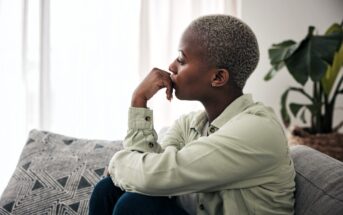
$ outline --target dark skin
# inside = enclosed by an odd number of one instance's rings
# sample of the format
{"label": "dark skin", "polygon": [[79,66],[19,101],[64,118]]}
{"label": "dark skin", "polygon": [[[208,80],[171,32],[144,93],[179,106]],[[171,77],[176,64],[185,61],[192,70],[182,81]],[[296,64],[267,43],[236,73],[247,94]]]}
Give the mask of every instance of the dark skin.
{"label": "dark skin", "polygon": [[226,107],[230,104],[237,98],[243,94],[241,89],[237,87],[232,79],[228,70],[223,68],[217,68],[206,60],[205,53],[198,45],[195,33],[193,33],[191,29],[186,29],[181,39],[179,47],[179,56],[173,61],[169,67],[169,72],[156,68],[152,69],[151,71],[135,90],[132,96],[131,106],[145,108],[147,107],[147,102],[161,89],[166,88],[166,95],[168,100],[171,100],[173,96],[173,92],[175,89],[175,96],[181,100],[193,100],[200,101],[203,105],[206,111],[209,124],[222,113]]}

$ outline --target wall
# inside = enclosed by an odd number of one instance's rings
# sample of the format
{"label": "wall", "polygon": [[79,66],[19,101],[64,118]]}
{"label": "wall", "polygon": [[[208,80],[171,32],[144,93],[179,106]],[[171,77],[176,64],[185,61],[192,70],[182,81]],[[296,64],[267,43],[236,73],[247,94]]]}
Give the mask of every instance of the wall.
{"label": "wall", "polygon": [[[253,93],[255,99],[263,102],[268,105],[273,107],[279,115],[279,107],[280,96],[288,86],[299,86],[291,77],[285,69],[279,72],[271,81],[267,82],[263,81],[264,76],[270,68],[267,49],[273,44],[289,39],[299,41],[307,34],[308,26],[311,25],[315,26],[317,30],[320,34],[324,33],[329,26],[335,22],[341,23],[343,16],[343,0],[337,0],[265,0],[261,1],[249,0],[241,0],[241,17],[255,32],[259,42],[260,50],[260,61],[256,70],[249,79],[244,93]],[[343,113],[342,109],[343,103],[343,95],[336,102],[336,107],[342,107],[335,112],[335,122],[337,123],[343,120]],[[298,100],[307,101],[300,96],[292,95],[288,98],[294,98]],[[310,85],[306,85],[307,90],[311,89]]]}

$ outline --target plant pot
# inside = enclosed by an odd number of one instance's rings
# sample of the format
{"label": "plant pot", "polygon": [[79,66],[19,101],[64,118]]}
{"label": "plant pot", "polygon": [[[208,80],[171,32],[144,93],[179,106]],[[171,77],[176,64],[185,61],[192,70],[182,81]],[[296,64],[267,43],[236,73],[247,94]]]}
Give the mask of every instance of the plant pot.
{"label": "plant pot", "polygon": [[343,161],[343,134],[339,133],[315,134],[310,134],[306,132],[302,131],[298,129],[296,129],[292,131],[292,135],[288,136],[289,144],[290,146],[295,145],[305,145],[313,148],[334,158],[338,160]]}

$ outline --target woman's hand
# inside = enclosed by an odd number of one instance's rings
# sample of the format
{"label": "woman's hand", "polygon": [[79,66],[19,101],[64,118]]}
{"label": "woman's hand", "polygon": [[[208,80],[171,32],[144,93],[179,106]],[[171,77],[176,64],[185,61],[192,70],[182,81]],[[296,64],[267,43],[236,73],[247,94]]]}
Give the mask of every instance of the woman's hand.
{"label": "woman's hand", "polygon": [[166,95],[168,100],[171,100],[172,98],[173,89],[172,85],[172,81],[170,77],[170,73],[160,69],[156,68],[155,68],[151,70],[151,71],[140,84],[136,89],[133,94],[132,96],[131,105],[133,107],[142,107],[146,108],[147,106],[147,101],[153,97],[160,89],[165,88],[166,88]]}

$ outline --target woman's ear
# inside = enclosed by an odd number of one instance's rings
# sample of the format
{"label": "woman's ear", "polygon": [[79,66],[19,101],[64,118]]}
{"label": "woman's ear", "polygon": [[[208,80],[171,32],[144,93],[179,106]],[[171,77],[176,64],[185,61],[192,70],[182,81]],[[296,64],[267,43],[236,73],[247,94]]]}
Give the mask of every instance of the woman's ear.
{"label": "woman's ear", "polygon": [[228,84],[229,78],[229,73],[227,69],[216,69],[214,72],[212,79],[212,84],[211,82],[212,87],[217,87],[224,86],[227,82]]}

